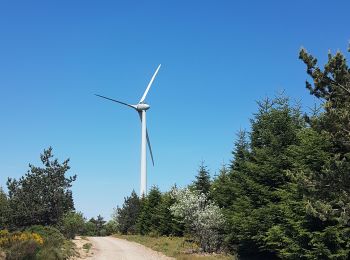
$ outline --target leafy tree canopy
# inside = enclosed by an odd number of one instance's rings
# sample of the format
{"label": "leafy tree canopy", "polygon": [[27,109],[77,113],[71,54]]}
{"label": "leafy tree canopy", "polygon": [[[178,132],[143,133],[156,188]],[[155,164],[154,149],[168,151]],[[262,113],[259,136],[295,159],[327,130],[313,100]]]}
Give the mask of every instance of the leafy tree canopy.
{"label": "leafy tree canopy", "polygon": [[30,169],[25,175],[18,180],[9,178],[7,183],[11,216],[11,222],[14,227],[20,227],[34,225],[55,225],[67,212],[74,210],[74,206],[71,189],[72,184],[76,179],[76,175],[68,177],[65,175],[70,168],[68,159],[61,163],[56,159],[53,159],[52,149],[51,147],[46,150],[40,156],[43,167],[37,167],[33,165],[29,165]]}

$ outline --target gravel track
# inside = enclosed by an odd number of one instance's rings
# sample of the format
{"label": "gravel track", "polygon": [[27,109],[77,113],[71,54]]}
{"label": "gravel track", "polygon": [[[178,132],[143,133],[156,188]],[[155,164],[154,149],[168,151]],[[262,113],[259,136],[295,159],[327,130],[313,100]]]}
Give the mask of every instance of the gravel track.
{"label": "gravel track", "polygon": [[88,237],[88,240],[93,244],[92,249],[93,255],[84,259],[99,260],[112,260],[116,259],[129,260],[152,260],[175,259],[166,256],[161,253],[157,252],[137,243],[113,237]]}

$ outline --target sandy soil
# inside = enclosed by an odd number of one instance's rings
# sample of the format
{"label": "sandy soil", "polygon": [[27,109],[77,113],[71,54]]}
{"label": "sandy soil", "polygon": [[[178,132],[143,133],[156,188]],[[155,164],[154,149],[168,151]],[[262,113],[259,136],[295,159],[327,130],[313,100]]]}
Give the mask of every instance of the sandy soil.
{"label": "sandy soil", "polygon": [[[139,244],[121,239],[112,237],[88,237],[88,241],[82,239],[74,240],[77,246],[78,251],[80,254],[80,258],[74,258],[74,260],[82,259],[97,260],[112,260],[116,259],[129,260],[154,260],[173,259]],[[86,250],[82,248],[83,244],[91,242],[93,246],[86,255]]]}
{"label": "sandy soil", "polygon": [[76,247],[77,256],[69,258],[71,259],[69,260],[77,260],[82,259],[91,258],[95,252],[95,250],[91,247],[90,249],[82,247],[87,244],[92,244],[92,242],[88,240],[88,239],[84,237],[84,238],[78,236],[73,240],[71,240],[75,243]]}

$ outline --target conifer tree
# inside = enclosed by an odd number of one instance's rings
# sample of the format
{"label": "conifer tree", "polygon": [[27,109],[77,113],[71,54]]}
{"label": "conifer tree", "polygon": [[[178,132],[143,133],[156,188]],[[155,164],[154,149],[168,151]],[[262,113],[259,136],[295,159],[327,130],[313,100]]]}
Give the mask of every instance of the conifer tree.
{"label": "conifer tree", "polygon": [[317,65],[317,60],[303,49],[300,52],[300,57],[307,66],[307,72],[312,79],[313,84],[306,82],[306,86],[310,91],[310,93],[320,99],[323,104],[323,111],[305,117],[308,126],[300,131],[297,136],[297,143],[289,147],[287,155],[292,162],[292,166],[288,173],[292,181],[279,192],[283,200],[278,204],[277,209],[281,214],[281,221],[277,223],[267,231],[267,235],[264,239],[266,248],[277,253],[280,258],[289,259],[348,259],[350,255],[349,245],[350,241],[350,199],[349,195],[350,189],[349,137],[350,85],[349,69],[344,56],[338,51],[335,56],[329,54],[327,63],[322,70]]}
{"label": "conifer tree", "polygon": [[292,150],[295,155],[295,168],[292,173],[298,184],[297,188],[302,194],[305,207],[305,222],[304,226],[308,229],[309,245],[297,244],[307,252],[308,258],[339,259],[345,259],[349,258],[350,229],[350,154],[350,71],[343,54],[338,52],[334,55],[328,53],[328,61],[322,70],[317,64],[317,60],[303,48],[300,52],[300,59],[307,65],[307,73],[312,79],[313,84],[306,81],[306,86],[312,95],[320,99],[323,104],[323,110],[319,116],[305,117],[311,128],[304,131],[300,137],[300,145]]}
{"label": "conifer tree", "polygon": [[10,215],[9,214],[9,203],[8,198],[6,194],[3,190],[1,186],[0,188],[0,230],[5,228],[6,227],[7,227]]}
{"label": "conifer tree", "polygon": [[234,199],[234,195],[235,195],[232,189],[233,186],[231,178],[231,173],[228,167],[227,167],[224,163],[219,171],[219,174],[215,177],[212,183],[210,190],[210,197],[216,202],[218,206],[222,208],[226,208],[230,207],[231,204]]}
{"label": "conifer tree", "polygon": [[161,235],[167,235],[182,236],[184,232],[184,226],[180,218],[177,217],[173,215],[170,209],[174,204],[176,200],[172,194],[172,192],[177,188],[172,188],[172,190],[163,194],[162,195],[161,202],[159,206],[159,224],[157,228],[158,233]]}
{"label": "conifer tree", "polygon": [[14,227],[24,227],[37,224],[44,225],[56,225],[64,215],[74,209],[74,206],[71,188],[72,184],[76,179],[76,175],[69,177],[66,176],[66,172],[70,169],[69,162],[69,158],[60,164],[57,159],[53,159],[52,148],[50,147],[40,156],[43,167],[37,167],[33,165],[29,165],[30,169],[25,175],[18,180],[9,178],[7,182],[9,200],[9,204],[11,212],[11,222]]}
{"label": "conifer tree", "polygon": [[104,226],[106,222],[102,216],[100,215],[98,215],[95,223],[96,225],[97,234],[98,236],[102,236],[106,234],[105,233]]}
{"label": "conifer tree", "polygon": [[[240,255],[252,258],[254,256],[271,258],[276,257],[274,251],[266,247],[265,239],[270,228],[279,223],[281,217],[280,213],[277,209],[278,205],[283,199],[281,192],[290,179],[286,171],[291,168],[292,162],[287,155],[288,147],[297,142],[297,133],[303,126],[303,122],[299,108],[290,106],[288,98],[280,96],[272,100],[267,99],[258,103],[259,107],[259,111],[251,121],[252,127],[249,143],[250,150],[245,150],[245,156],[236,158],[241,162],[236,165],[232,171],[231,178],[233,198],[231,204],[225,212],[227,218],[230,223],[230,229],[228,239],[229,243],[228,246],[232,248],[238,247]],[[238,143],[236,148],[236,152],[242,146]],[[237,157],[241,154],[237,152]]]}
{"label": "conifer tree", "polygon": [[247,139],[247,132],[244,130],[240,130],[237,135],[237,139],[234,145],[234,149],[232,152],[233,158],[231,161],[230,169],[239,171],[241,167],[241,163],[242,164],[246,161],[247,157],[249,154],[249,145]]}
{"label": "conifer tree", "polygon": [[146,197],[141,200],[141,210],[139,216],[137,220],[137,230],[140,234],[144,235],[148,234],[152,232],[158,233],[158,229],[160,220],[159,209],[160,211],[159,206],[161,202],[161,192],[160,192],[158,187],[157,186],[153,186],[150,190],[148,195]]}
{"label": "conifer tree", "polygon": [[193,188],[201,193],[203,193],[206,195],[209,193],[210,187],[211,184],[209,170],[208,172],[207,166],[205,166],[203,161],[202,161],[200,166],[199,167],[198,173],[195,177],[196,179],[193,183]]}
{"label": "conifer tree", "polygon": [[118,222],[118,227],[119,231],[123,234],[126,234],[130,233],[132,234],[136,232],[136,223],[140,213],[141,207],[140,199],[138,197],[135,191],[133,190],[130,196],[131,197],[128,197],[124,198],[124,202],[121,209],[118,206],[115,212],[115,217],[117,224]]}

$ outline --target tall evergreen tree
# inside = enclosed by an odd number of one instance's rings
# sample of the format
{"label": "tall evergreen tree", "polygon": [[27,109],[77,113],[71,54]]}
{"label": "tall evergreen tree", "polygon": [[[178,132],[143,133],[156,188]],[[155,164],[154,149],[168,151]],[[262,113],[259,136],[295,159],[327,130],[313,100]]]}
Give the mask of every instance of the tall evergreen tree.
{"label": "tall evergreen tree", "polygon": [[151,217],[151,210],[148,202],[148,198],[145,196],[143,196],[140,201],[140,213],[138,216],[136,223],[136,230],[138,234],[145,235],[150,234],[148,233],[152,230],[150,229],[151,223],[150,219]]}
{"label": "tall evergreen tree", "polygon": [[215,177],[212,183],[210,191],[210,197],[215,201],[218,206],[222,208],[226,208],[230,207],[235,195],[232,188],[234,187],[232,185],[231,174],[229,169],[224,163],[219,171],[219,174]]}
{"label": "tall evergreen tree", "polygon": [[115,216],[119,231],[123,234],[127,234],[130,233],[132,234],[136,232],[136,223],[140,213],[140,200],[137,195],[135,191],[133,190],[130,196],[131,197],[128,197],[124,198],[124,202],[122,206],[122,208],[117,207]]}
{"label": "tall evergreen tree", "polygon": [[0,188],[0,230],[6,228],[8,225],[9,220],[10,216],[9,213],[9,202],[8,198],[6,194],[3,190],[1,186]]}
{"label": "tall evergreen tree", "polygon": [[[245,150],[244,158],[238,157],[240,163],[236,165],[231,174],[233,199],[230,206],[225,212],[231,227],[228,238],[230,248],[238,247],[239,253],[243,256],[249,256],[250,259],[255,256],[272,258],[276,256],[273,251],[266,247],[265,241],[268,230],[280,221],[281,216],[276,206],[283,200],[280,190],[291,180],[285,170],[290,169],[292,164],[287,155],[288,147],[297,142],[297,133],[303,127],[303,122],[300,111],[298,107],[291,107],[287,98],[281,96],[271,100],[267,99],[258,103],[259,107],[259,111],[251,121],[252,127],[249,143],[250,151]],[[238,150],[242,146],[238,144],[236,148]],[[242,153],[237,153],[238,156]]]}
{"label": "tall evergreen tree", "polygon": [[140,234],[145,235],[151,232],[158,233],[158,231],[160,220],[160,209],[159,207],[161,203],[161,192],[160,192],[158,187],[157,186],[153,186],[150,190],[148,195],[142,200],[142,204],[140,214],[137,220],[137,229]]}
{"label": "tall evergreen tree", "polygon": [[203,161],[202,161],[200,166],[199,167],[198,173],[195,177],[196,179],[193,183],[193,188],[198,191],[207,195],[209,192],[211,183],[209,171],[208,172],[207,166],[205,166]]}
{"label": "tall evergreen tree", "polygon": [[247,132],[244,130],[240,130],[237,135],[237,139],[234,145],[234,149],[232,152],[233,158],[231,161],[230,169],[239,171],[240,167],[241,169],[241,164],[244,164],[249,154],[249,145],[247,139]]}
{"label": "tall evergreen tree", "polygon": [[339,259],[349,259],[350,229],[350,142],[350,71],[343,54],[338,51],[335,55],[329,54],[327,63],[322,70],[317,64],[317,59],[302,49],[300,53],[300,59],[307,65],[307,73],[312,78],[313,84],[306,81],[306,86],[314,96],[320,99],[323,104],[324,111],[318,116],[305,117],[311,128],[301,133],[301,141],[299,146],[293,149],[295,156],[295,168],[292,173],[298,182],[298,190],[303,196],[303,201],[306,209],[305,218],[305,225],[308,231],[309,243],[308,247],[301,244],[301,248],[307,252],[308,258]]}
{"label": "tall evergreen tree", "polygon": [[317,60],[303,49],[300,53],[300,57],[307,66],[307,72],[313,81],[313,85],[307,81],[306,86],[310,91],[310,93],[320,99],[323,104],[323,112],[305,116],[308,126],[300,131],[297,136],[297,143],[289,147],[287,156],[292,162],[292,166],[288,173],[292,180],[280,193],[283,200],[278,205],[277,210],[281,212],[282,220],[269,229],[265,238],[265,246],[276,252],[280,258],[291,259],[349,259],[350,255],[350,199],[349,195],[350,191],[350,153],[349,119],[350,103],[350,83],[349,70],[344,56],[339,52],[334,55],[328,54],[328,61],[323,70],[317,66]]}
{"label": "tall evergreen tree", "polygon": [[184,232],[184,226],[181,220],[182,219],[180,219],[173,215],[170,209],[172,205],[176,202],[176,199],[171,195],[172,191],[162,194],[161,202],[159,206],[159,224],[157,228],[157,230],[160,235],[165,235],[182,236]]}

